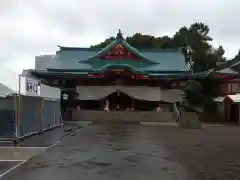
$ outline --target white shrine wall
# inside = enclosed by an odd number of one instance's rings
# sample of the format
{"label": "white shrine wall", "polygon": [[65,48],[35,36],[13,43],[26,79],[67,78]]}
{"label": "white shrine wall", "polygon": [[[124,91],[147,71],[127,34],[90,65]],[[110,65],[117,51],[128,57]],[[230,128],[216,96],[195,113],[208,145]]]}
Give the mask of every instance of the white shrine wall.
{"label": "white shrine wall", "polygon": [[79,93],[78,99],[81,100],[98,100],[104,98],[113,93],[119,91],[124,93],[136,99],[150,101],[163,101],[171,103],[173,102],[180,101],[183,93],[183,91],[178,89],[162,89],[159,87],[138,86],[137,86],[77,86],[75,91]]}

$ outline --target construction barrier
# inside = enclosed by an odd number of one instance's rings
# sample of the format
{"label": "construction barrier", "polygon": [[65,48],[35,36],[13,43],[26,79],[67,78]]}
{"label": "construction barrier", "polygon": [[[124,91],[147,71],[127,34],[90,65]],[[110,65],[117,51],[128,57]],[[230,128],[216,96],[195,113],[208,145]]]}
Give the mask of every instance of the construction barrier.
{"label": "construction barrier", "polygon": [[14,100],[16,98],[8,96],[10,97],[1,97],[0,100],[0,139],[2,140],[6,140],[15,138],[16,134],[16,108]]}
{"label": "construction barrier", "polygon": [[9,140],[22,138],[54,128],[62,124],[61,118],[60,107],[60,101],[58,100],[33,96],[14,95],[12,96],[8,96],[0,99],[0,140]]}

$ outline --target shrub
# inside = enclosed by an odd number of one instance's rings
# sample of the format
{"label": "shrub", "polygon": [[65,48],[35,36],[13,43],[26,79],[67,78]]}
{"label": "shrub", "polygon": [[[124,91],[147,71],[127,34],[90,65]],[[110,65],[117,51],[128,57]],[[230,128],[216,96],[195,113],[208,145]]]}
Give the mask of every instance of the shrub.
{"label": "shrub", "polygon": [[195,80],[190,80],[187,85],[184,89],[184,99],[182,103],[182,105],[184,108],[184,109],[188,111],[201,112],[199,109],[201,106],[204,100],[204,98],[202,94],[202,87],[200,83]]}

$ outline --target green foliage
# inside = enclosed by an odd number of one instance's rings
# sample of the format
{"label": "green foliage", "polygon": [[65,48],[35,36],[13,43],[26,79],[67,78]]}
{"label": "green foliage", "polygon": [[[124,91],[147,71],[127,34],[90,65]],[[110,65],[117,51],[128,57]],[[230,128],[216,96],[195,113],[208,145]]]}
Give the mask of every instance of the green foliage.
{"label": "green foliage", "polygon": [[112,42],[115,38],[113,37],[111,37],[105,40],[105,41],[98,44],[90,47],[91,48],[104,48],[105,47]]}
{"label": "green foliage", "polygon": [[190,80],[187,85],[184,89],[184,99],[182,103],[182,105],[186,110],[191,111],[196,111],[197,113],[197,109],[203,104],[204,98],[202,94],[202,86],[199,82],[194,80]]}
{"label": "green foliage", "polygon": [[202,101],[201,93],[202,91],[202,85],[198,82],[194,80],[190,80],[187,85],[184,89],[185,101],[186,101],[188,105],[193,106],[198,106]]}
{"label": "green foliage", "polygon": [[[218,49],[214,49],[210,43],[212,39],[209,35],[210,30],[208,26],[203,23],[195,23],[188,27],[182,27],[171,37],[168,36],[156,37],[148,35],[144,35],[137,33],[130,37],[127,37],[126,40],[129,44],[139,49],[148,48],[153,48],[158,49],[156,48],[167,49],[177,49],[181,48],[186,58],[186,62],[189,66],[194,72],[201,72],[211,68],[215,68],[216,64],[226,60],[223,56],[225,51],[221,45]],[[112,37],[97,45],[90,47],[95,47],[102,48],[111,42],[114,38]]]}
{"label": "green foliage", "polygon": [[234,58],[235,59],[236,59],[240,60],[240,49],[237,54]]}
{"label": "green foliage", "polygon": [[214,78],[208,77],[210,78],[202,79],[198,80],[199,84],[200,82],[202,86],[202,92],[204,95],[206,100],[207,97],[208,98],[212,100],[213,97],[217,97],[222,95],[222,93],[220,85],[220,80],[218,80]]}

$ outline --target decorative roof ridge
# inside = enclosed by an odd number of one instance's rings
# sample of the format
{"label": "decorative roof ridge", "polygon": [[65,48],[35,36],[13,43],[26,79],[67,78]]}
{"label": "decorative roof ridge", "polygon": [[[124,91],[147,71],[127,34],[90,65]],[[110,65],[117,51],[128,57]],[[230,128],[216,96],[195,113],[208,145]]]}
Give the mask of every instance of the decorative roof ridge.
{"label": "decorative roof ridge", "polygon": [[[130,65],[121,65],[123,64],[119,65],[117,64],[111,65],[107,64],[109,65],[104,65],[103,67],[99,68],[94,68],[89,71],[86,72],[103,72],[107,70],[107,69],[111,69],[112,67],[115,68],[128,68],[135,72],[142,73],[144,73],[141,69],[134,67]],[[46,72],[62,72],[66,71],[71,72],[82,72],[82,70],[76,69],[59,69],[47,68],[47,71],[43,71]]]}
{"label": "decorative roof ridge", "polygon": [[123,46],[123,47],[127,49],[132,53],[136,55],[138,57],[145,60],[150,62],[154,64],[159,64],[151,60],[143,54],[139,50],[132,46],[124,39],[122,35],[121,30],[119,30],[119,31],[115,40],[114,40],[104,48],[95,55],[93,56],[88,59],[89,60],[93,59],[98,58],[105,54],[112,49],[115,45],[119,44]]}
{"label": "decorative roof ridge", "polygon": [[[75,50],[82,51],[80,50],[87,51],[100,51],[104,49],[105,48],[101,48],[87,47],[72,47],[62,46],[58,45],[58,46],[60,49],[60,51],[77,51]],[[133,47],[136,49],[140,52],[178,52],[180,51],[180,47],[179,49],[175,48],[177,49],[171,49],[155,48],[137,48]]]}
{"label": "decorative roof ridge", "polygon": [[128,68],[129,68],[133,70],[134,71],[138,72],[142,72],[142,73],[144,72],[140,69],[132,66],[128,64],[109,64],[105,65],[103,67],[99,68],[94,68],[95,71],[103,71],[112,67],[119,68],[123,68],[121,67]]}
{"label": "decorative roof ridge", "polygon": [[[63,69],[59,69],[51,68],[47,68],[47,71],[43,71],[46,72],[65,72],[63,71],[70,72],[80,72],[78,71],[85,72],[83,70],[77,69],[67,69],[69,68]],[[87,72],[86,70],[86,73],[91,71],[92,70],[88,70]]]}
{"label": "decorative roof ridge", "polygon": [[99,48],[85,47],[72,47],[62,46],[58,45],[58,46],[60,49],[60,51],[68,51],[66,50],[73,51],[79,50],[82,51],[80,50],[89,51],[100,51],[104,48]]}
{"label": "decorative roof ridge", "polygon": [[214,71],[220,70],[226,68],[230,68],[234,66],[235,65],[239,64],[240,62],[240,60],[235,58],[231,60],[228,60],[220,64],[213,68],[211,69]]}

